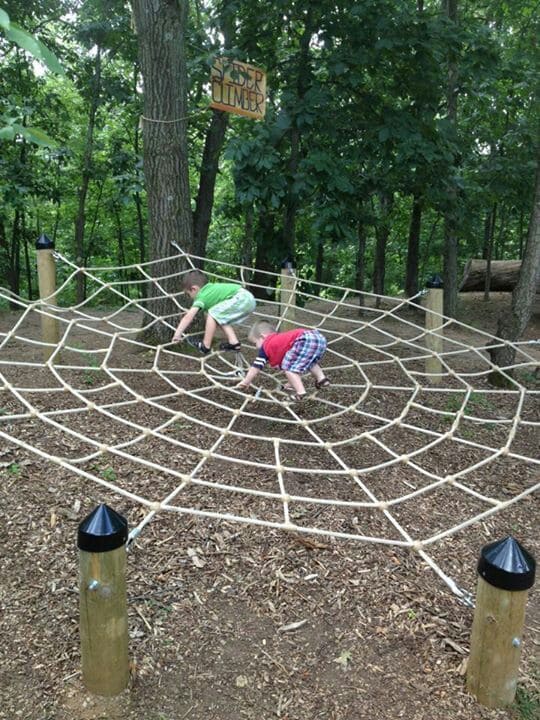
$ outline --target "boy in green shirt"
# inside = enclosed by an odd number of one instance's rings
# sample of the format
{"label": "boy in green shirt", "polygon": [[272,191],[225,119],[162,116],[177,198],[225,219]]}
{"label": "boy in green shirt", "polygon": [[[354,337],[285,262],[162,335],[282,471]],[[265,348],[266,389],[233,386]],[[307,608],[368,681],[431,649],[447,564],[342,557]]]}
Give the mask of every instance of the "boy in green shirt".
{"label": "boy in green shirt", "polygon": [[219,345],[220,350],[240,351],[240,344],[232,325],[240,322],[248,316],[256,308],[256,302],[252,294],[240,285],[235,283],[209,283],[206,274],[198,270],[192,270],[185,275],[182,282],[182,290],[193,300],[192,307],[183,316],[172,338],[172,342],[181,342],[184,332],[193,321],[199,309],[207,313],[204,336],[202,341],[197,341],[194,345],[201,353],[206,354],[210,353],[212,340],[217,328],[221,328],[227,340]]}

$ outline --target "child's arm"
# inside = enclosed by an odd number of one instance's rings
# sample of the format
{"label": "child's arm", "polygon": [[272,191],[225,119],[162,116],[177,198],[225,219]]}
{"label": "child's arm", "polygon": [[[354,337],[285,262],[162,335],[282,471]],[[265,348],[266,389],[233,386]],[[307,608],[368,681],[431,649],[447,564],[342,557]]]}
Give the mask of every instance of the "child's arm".
{"label": "child's arm", "polygon": [[189,326],[193,321],[199,309],[198,307],[191,307],[185,314],[181,320],[172,338],[172,342],[180,342],[182,338],[184,332]]}
{"label": "child's arm", "polygon": [[238,388],[243,389],[247,388],[253,381],[258,374],[259,373],[259,369],[253,366],[251,366],[243,380],[237,385]]}

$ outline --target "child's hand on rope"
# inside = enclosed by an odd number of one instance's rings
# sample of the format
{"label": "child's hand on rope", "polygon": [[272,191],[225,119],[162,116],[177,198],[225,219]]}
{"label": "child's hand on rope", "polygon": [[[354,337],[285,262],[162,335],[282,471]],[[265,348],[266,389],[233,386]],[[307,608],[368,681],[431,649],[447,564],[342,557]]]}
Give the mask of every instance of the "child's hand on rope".
{"label": "child's hand on rope", "polygon": [[184,340],[185,336],[183,332],[181,330],[179,333],[178,329],[174,334],[172,340],[172,342],[177,343],[181,342]]}
{"label": "child's hand on rope", "polygon": [[253,392],[253,388],[249,385],[246,384],[242,381],[236,385],[236,388],[241,391],[247,394],[252,394]]}

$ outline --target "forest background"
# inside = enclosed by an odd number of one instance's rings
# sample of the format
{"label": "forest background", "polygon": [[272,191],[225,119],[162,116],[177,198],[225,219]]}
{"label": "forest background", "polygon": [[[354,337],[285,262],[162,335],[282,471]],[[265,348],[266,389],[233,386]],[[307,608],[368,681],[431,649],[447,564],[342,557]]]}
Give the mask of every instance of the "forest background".
{"label": "forest background", "polygon": [[[446,313],[455,316],[459,278],[468,258],[506,259],[523,257],[533,208],[539,120],[537,47],[539,3],[535,0],[299,0],[291,2],[256,0],[133,0],[132,6],[120,0],[1,0],[0,23],[0,283],[18,295],[36,298],[35,241],[45,232],[59,251],[83,266],[127,265],[174,254],[173,241],[197,255],[276,272],[285,258],[293,258],[302,278],[386,294],[415,294],[435,271],[444,275]],[[268,95],[264,122],[209,109],[210,66],[220,55],[247,62],[267,71]],[[55,56],[39,59],[17,26],[42,42]],[[71,301],[82,301],[87,291],[82,274],[71,290]],[[111,280],[127,282],[130,272],[112,271]]]}

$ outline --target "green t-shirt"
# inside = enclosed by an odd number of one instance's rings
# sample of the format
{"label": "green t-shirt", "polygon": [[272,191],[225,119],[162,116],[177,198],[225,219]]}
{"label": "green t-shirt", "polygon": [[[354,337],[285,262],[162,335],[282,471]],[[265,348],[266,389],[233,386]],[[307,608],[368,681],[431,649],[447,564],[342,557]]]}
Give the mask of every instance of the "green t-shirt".
{"label": "green t-shirt", "polygon": [[197,307],[206,312],[217,304],[234,296],[238,291],[242,289],[241,285],[234,283],[208,283],[201,288],[195,297],[193,303],[193,307]]}

